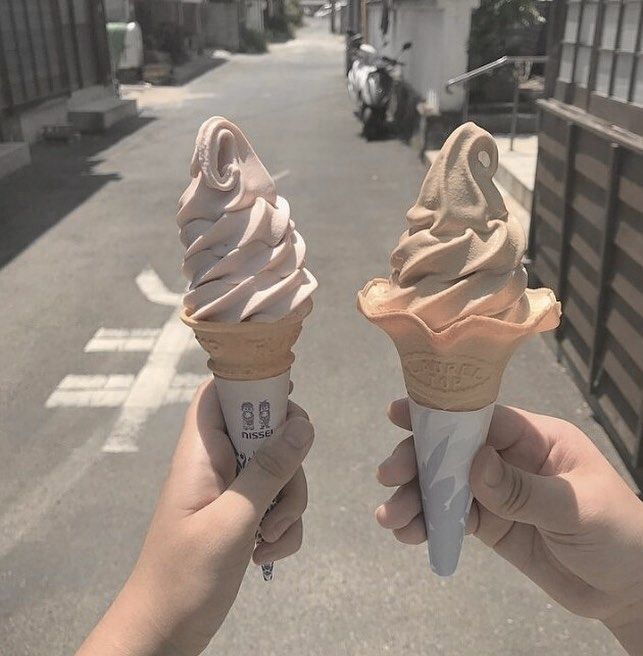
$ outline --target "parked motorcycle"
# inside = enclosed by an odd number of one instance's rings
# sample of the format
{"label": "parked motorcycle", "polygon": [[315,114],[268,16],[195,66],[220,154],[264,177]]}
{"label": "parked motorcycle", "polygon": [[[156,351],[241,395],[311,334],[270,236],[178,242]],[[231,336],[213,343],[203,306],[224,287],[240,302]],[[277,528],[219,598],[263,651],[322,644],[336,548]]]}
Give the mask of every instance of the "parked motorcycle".
{"label": "parked motorcycle", "polygon": [[363,135],[368,140],[374,139],[384,134],[387,126],[387,116],[394,88],[394,78],[399,67],[405,65],[399,59],[400,55],[412,47],[412,42],[405,42],[400,52],[395,59],[381,54],[371,45],[362,42],[357,49],[357,53],[348,73],[348,91],[356,107],[356,113],[363,125]]}
{"label": "parked motorcycle", "polygon": [[344,74],[348,76],[352,66],[359,53],[359,47],[363,44],[364,40],[362,34],[347,29],[346,36],[345,61],[345,70]]}

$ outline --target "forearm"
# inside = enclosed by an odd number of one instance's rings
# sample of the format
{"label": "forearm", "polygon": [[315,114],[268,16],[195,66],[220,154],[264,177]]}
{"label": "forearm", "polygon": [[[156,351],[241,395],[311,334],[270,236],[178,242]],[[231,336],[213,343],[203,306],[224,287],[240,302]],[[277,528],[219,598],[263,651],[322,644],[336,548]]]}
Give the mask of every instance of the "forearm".
{"label": "forearm", "polygon": [[615,616],[604,622],[606,626],[612,633],[630,656],[643,656],[643,602],[632,605],[620,612]]}
{"label": "forearm", "polygon": [[142,605],[139,597],[128,582],[79,649],[75,656],[173,656],[173,652],[168,646],[156,627],[151,622]]}

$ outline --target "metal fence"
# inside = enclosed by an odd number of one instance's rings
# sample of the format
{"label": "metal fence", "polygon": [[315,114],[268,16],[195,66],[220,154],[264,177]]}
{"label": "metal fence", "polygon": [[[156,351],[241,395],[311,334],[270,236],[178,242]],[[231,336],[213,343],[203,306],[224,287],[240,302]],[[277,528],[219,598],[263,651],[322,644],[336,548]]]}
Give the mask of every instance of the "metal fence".
{"label": "metal fence", "polygon": [[103,0],[0,0],[0,110],[11,111],[86,87],[108,82],[111,72],[105,27]]}

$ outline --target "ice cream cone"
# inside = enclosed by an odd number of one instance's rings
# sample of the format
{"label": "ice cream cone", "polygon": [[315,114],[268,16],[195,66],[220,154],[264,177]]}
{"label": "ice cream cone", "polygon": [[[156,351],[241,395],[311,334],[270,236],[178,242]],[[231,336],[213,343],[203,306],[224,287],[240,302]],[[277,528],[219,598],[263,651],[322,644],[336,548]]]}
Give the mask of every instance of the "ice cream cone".
{"label": "ice cream cone", "polygon": [[[228,434],[235,450],[239,471],[252,459],[265,439],[269,438],[286,420],[289,390],[290,368],[295,356],[291,350],[300,333],[303,321],[313,308],[310,297],[293,312],[277,322],[254,322],[230,323],[194,320],[183,311],[181,318],[194,332],[197,340],[209,356],[208,366],[213,372]],[[273,563],[262,564],[262,572],[265,580],[273,579]]]}
{"label": "ice cream cone", "polygon": [[505,367],[516,347],[530,335],[554,328],[559,322],[560,306],[550,289],[527,289],[527,273],[522,263],[527,239],[519,222],[508,214],[501,195],[492,180],[498,165],[498,149],[491,135],[472,123],[463,124],[449,136],[426,176],[415,204],[407,213],[407,226],[391,256],[391,278],[371,280],[358,295],[358,309],[372,322],[387,333],[398,349],[408,394],[432,570],[445,577],[454,573],[461,549],[466,519],[471,502],[468,480],[472,458],[485,440]]}

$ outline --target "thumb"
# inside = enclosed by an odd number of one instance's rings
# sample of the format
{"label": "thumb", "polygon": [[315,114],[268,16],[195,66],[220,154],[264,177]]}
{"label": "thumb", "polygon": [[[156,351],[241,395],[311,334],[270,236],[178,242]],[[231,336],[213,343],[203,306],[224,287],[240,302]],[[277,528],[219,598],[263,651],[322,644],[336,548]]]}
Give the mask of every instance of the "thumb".
{"label": "thumb", "polygon": [[472,464],[470,482],[473,494],[479,503],[492,513],[504,519],[529,524],[545,530],[564,532],[572,532],[578,520],[578,503],[571,483],[560,475],[546,476],[530,473],[508,463],[488,444],[480,449]]}
{"label": "thumb", "polygon": [[[238,519],[258,526],[270,504],[299,468],[312,445],[314,437],[313,425],[305,417],[294,417],[286,421],[281,431],[274,434],[257,452],[252,460],[240,473],[232,484],[220,498],[221,505],[236,504],[236,508]],[[239,504],[240,499],[245,502]],[[237,513],[243,513],[242,517]]]}

